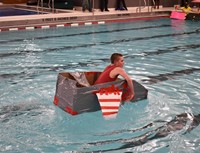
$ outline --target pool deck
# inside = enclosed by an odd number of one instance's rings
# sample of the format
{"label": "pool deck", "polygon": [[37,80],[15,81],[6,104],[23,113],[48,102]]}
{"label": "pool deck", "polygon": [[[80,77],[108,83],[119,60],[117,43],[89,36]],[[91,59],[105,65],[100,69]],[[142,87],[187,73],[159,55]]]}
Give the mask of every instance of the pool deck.
{"label": "pool deck", "polygon": [[[49,12],[48,14],[27,15],[17,16],[12,16],[0,17],[0,31],[9,31],[20,30],[46,28],[56,27],[73,26],[85,25],[98,24],[102,24],[114,22],[127,22],[135,20],[145,19],[158,18],[169,17],[171,12],[174,8],[170,7],[171,8],[163,8],[161,5],[160,9],[152,9],[152,7],[147,7],[139,9],[140,8],[128,8],[128,11],[117,11],[116,12],[114,8],[109,8],[110,12],[102,12],[98,10],[93,9],[95,10],[93,12],[89,12],[87,11],[83,12],[82,13],[81,8],[75,7],[75,9],[73,10],[61,10],[57,9],[53,11],[56,13],[52,13],[51,9],[32,6],[31,6],[23,4],[19,5],[11,5],[12,7],[19,8],[27,10],[33,10]],[[5,6],[9,8],[10,5]]]}

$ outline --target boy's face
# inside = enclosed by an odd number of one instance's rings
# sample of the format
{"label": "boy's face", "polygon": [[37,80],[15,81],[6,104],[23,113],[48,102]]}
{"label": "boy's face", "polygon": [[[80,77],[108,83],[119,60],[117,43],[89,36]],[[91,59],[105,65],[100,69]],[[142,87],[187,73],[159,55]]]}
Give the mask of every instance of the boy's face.
{"label": "boy's face", "polygon": [[116,62],[115,64],[120,67],[122,68],[124,64],[124,57],[122,56],[120,56]]}

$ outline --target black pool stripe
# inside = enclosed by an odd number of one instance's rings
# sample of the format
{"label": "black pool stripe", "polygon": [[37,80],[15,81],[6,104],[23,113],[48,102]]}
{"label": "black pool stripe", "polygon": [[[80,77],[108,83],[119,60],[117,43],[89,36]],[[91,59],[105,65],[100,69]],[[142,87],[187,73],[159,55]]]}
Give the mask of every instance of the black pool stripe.
{"label": "black pool stripe", "polygon": [[[143,57],[148,56],[159,55],[167,53],[169,53],[177,51],[188,51],[188,49],[193,49],[200,48],[200,44],[188,44],[190,45],[180,46],[176,46],[163,49],[159,49],[154,51],[148,52],[141,52],[140,54],[130,55],[124,55],[125,58],[132,58]],[[107,58],[103,58],[99,59],[94,59],[97,60],[101,60],[105,62],[109,62],[110,60]]]}
{"label": "black pool stripe", "polygon": [[78,68],[82,67],[95,66],[100,64],[102,63],[99,63],[91,61],[87,61],[87,63],[83,62],[73,63],[69,63],[65,65],[59,66],[51,66],[53,67],[45,66],[40,66],[28,67],[29,70],[33,69],[37,69],[37,73],[34,74],[34,72],[32,73],[28,73],[24,71],[17,73],[10,73],[0,74],[0,79],[12,78],[17,77],[27,77],[37,75],[38,73],[41,74],[44,72],[49,72],[49,71],[53,72],[57,72],[62,71],[67,69]]}
{"label": "black pool stripe", "polygon": [[0,45],[1,44],[16,42],[21,42],[25,40],[32,40],[32,39],[37,40],[49,39],[54,38],[52,39],[56,38],[69,37],[78,36],[89,35],[96,34],[111,33],[118,32],[127,31],[138,30],[151,29],[156,28],[171,27],[171,25],[160,25],[156,26],[149,26],[145,27],[133,28],[120,29],[112,30],[108,30],[96,32],[86,32],[75,34],[60,35],[56,36],[51,36],[39,37],[35,37],[31,39],[27,39],[28,38],[24,39],[17,39],[4,41],[0,41]]}
{"label": "black pool stripe", "polygon": [[168,80],[174,80],[175,78],[176,77],[186,75],[188,75],[195,72],[200,71],[200,68],[191,68],[182,70],[176,71],[174,71],[170,73],[160,74],[156,76],[148,76],[146,77],[150,79],[143,79],[140,81],[146,84],[153,84]]}
{"label": "black pool stripe", "polygon": [[[39,75],[46,73],[48,73],[50,71],[54,72],[61,71],[66,70],[64,69],[75,68],[82,66],[80,65],[84,66],[88,66],[89,65],[85,63],[81,63],[76,65],[70,64],[64,66],[52,67],[37,67],[37,71],[32,73],[22,72],[16,73],[2,74],[0,75],[0,79],[6,79],[19,77],[18,78],[32,79]],[[189,68],[187,69],[177,71],[169,72],[171,73],[160,74],[156,76],[144,76],[148,79],[143,79],[139,81],[143,83],[144,84],[154,84],[165,81],[170,80],[174,80],[177,78],[175,77],[186,75],[192,74],[192,73],[200,71],[200,68]],[[35,66],[34,68],[36,68]]]}
{"label": "black pool stripe", "polygon": [[153,39],[158,38],[169,37],[173,37],[183,35],[187,35],[199,33],[198,29],[197,31],[187,32],[172,34],[158,35],[154,36],[144,37],[133,38],[117,40],[106,42],[102,42],[90,44],[82,44],[75,46],[66,46],[58,48],[55,48],[45,49],[42,51],[33,51],[31,50],[21,51],[14,53],[2,53],[0,54],[0,58],[16,55],[25,55],[29,53],[36,53],[53,52],[63,50],[72,50],[78,48],[86,48],[98,45],[103,45],[114,44],[127,42],[143,40]]}
{"label": "black pool stripe", "polygon": [[192,32],[188,32],[178,33],[172,34],[158,35],[146,37],[142,37],[132,38],[126,39],[116,40],[108,42],[101,42],[100,44],[104,45],[107,44],[115,44],[127,42],[142,40],[146,40],[158,38],[171,37],[173,37],[183,35],[188,35],[192,34],[199,33],[198,31],[194,31]]}
{"label": "black pool stripe", "polygon": [[38,74],[43,74],[47,72],[58,72],[68,69],[84,67],[87,67],[92,65],[95,66],[98,64],[91,61],[87,61],[89,62],[87,63],[80,62],[75,64],[74,63],[70,63],[62,66],[57,66],[51,67],[45,66],[47,67],[43,66],[40,66],[28,67],[29,71],[31,69],[37,69],[37,71],[32,73],[28,73],[26,70],[26,72],[24,71],[17,73],[10,73],[0,74],[0,79],[6,79],[18,77],[19,78],[31,78],[31,79],[35,77],[36,76],[38,76]]}
{"label": "black pool stripe", "polygon": [[[94,151],[92,151],[93,153],[104,152],[122,152],[126,149],[127,150],[132,149],[137,146],[141,146],[149,142],[154,140],[163,138],[168,136],[176,132],[184,129],[185,131],[182,135],[187,134],[200,125],[200,114],[183,113],[178,115],[177,115],[171,120],[162,125],[152,129],[148,130],[145,131],[138,134],[132,133],[133,135],[127,138],[118,138],[105,140],[99,141],[89,142],[86,144],[93,146],[98,146],[98,148],[103,148],[100,146],[111,144],[121,144],[121,146],[119,146],[107,149],[103,149]],[[168,147],[167,143],[166,145],[166,149]],[[186,125],[190,124],[189,125],[189,126]],[[163,145],[162,148],[164,147]]]}
{"label": "black pool stripe", "polygon": [[177,51],[188,51],[188,49],[195,49],[200,47],[200,44],[188,44],[190,45],[178,46],[171,47],[164,49],[159,49],[155,51],[147,52],[143,52],[137,55],[126,55],[125,58],[134,58],[139,57],[150,56],[163,54]]}
{"label": "black pool stripe", "polygon": [[59,48],[54,48],[43,50],[43,52],[54,51],[65,50],[69,50],[73,49],[80,48],[90,47],[98,45],[103,45],[114,44],[128,42],[141,40],[145,40],[157,38],[169,37],[174,36],[187,35],[199,33],[198,31],[193,31],[191,32],[187,32],[172,34],[159,35],[146,37],[128,38],[130,39],[113,40],[113,41],[102,42],[90,44],[85,44],[74,46],[66,46]]}

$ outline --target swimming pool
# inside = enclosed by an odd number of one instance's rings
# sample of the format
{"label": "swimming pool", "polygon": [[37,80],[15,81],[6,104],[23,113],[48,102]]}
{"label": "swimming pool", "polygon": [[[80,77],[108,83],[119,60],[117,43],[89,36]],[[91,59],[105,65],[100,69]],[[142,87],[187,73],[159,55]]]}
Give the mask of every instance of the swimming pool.
{"label": "swimming pool", "polygon": [[[194,152],[196,153],[200,151],[200,126],[198,126],[199,117],[200,83],[200,67],[199,22],[171,20],[169,19],[162,19],[158,20],[141,21],[126,23],[93,26],[60,28],[54,29],[43,29],[31,31],[22,31],[2,32],[0,36],[0,82],[0,127],[1,131],[0,136],[0,152],[65,152],[69,151],[84,152],[158,152],[166,153],[167,152]],[[147,100],[139,101],[135,103],[126,103],[120,109],[117,118],[113,120],[104,120],[100,111],[92,113],[86,113],[75,116],[71,116],[52,104],[53,100],[58,72],[66,71],[101,71],[109,62],[109,56],[114,52],[120,52],[124,54],[126,63],[125,68],[130,76],[145,86],[149,91]]]}
{"label": "swimming pool", "polygon": [[12,8],[7,7],[9,8],[0,8],[0,17],[11,16],[26,15],[32,15],[39,14],[39,12],[35,11],[26,10],[15,8],[10,7]]}

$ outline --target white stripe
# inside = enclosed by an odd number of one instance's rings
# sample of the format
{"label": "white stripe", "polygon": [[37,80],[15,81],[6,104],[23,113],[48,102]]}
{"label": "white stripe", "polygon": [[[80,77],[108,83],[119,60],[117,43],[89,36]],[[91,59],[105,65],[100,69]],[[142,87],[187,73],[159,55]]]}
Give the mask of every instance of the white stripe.
{"label": "white stripe", "polygon": [[110,110],[106,109],[107,110],[103,109],[102,110],[103,114],[105,112],[116,112],[117,114],[118,110],[119,109],[108,109]]}
{"label": "white stripe", "polygon": [[19,29],[17,28],[10,28],[9,31],[17,31]]}
{"label": "white stripe", "polygon": [[100,106],[119,106],[120,104],[120,102],[102,102],[101,101]]}
{"label": "white stripe", "polygon": [[27,27],[24,29],[29,30],[33,30],[35,28],[33,27]]}
{"label": "white stripe", "polygon": [[92,25],[92,22],[88,22],[86,23],[84,24],[86,25]]}
{"label": "white stripe", "polygon": [[61,25],[56,25],[56,27],[64,27],[64,24],[59,24]]}
{"label": "white stripe", "polygon": [[106,120],[109,119],[107,120],[112,119],[116,118],[117,114],[113,114],[109,115],[105,115],[104,117]]}
{"label": "white stripe", "polygon": [[71,26],[79,26],[79,24],[77,23],[73,23],[75,24],[71,24]]}
{"label": "white stripe", "polygon": [[1,28],[0,31],[1,33]]}
{"label": "white stripe", "polygon": [[50,26],[41,26],[42,29],[46,29],[50,28]]}
{"label": "white stripe", "polygon": [[98,97],[98,99],[109,99],[107,100],[112,99],[117,99],[121,100],[121,93],[120,95],[116,94],[117,95],[110,95],[112,94],[107,95],[103,94],[104,95],[97,95]]}
{"label": "white stripe", "polygon": [[105,21],[101,21],[99,22],[97,23],[99,24],[105,24]]}

